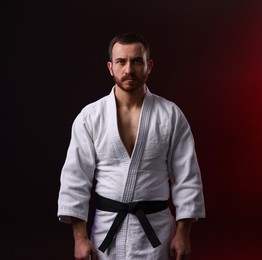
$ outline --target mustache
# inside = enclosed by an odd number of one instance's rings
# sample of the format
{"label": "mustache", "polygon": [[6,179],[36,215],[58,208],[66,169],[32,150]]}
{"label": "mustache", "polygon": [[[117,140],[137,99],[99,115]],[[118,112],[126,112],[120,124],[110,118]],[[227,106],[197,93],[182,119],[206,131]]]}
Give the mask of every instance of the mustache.
{"label": "mustache", "polygon": [[128,74],[124,76],[121,78],[121,81],[132,80],[137,80],[136,76],[132,74]]}

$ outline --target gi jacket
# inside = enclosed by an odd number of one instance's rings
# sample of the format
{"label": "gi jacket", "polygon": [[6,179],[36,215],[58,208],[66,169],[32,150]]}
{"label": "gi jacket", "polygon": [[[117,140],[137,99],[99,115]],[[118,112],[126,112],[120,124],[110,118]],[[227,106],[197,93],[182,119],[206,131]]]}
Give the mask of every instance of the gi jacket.
{"label": "gi jacket", "polygon": [[[97,181],[96,192],[102,196],[110,199],[126,203],[137,201],[168,200],[170,194],[169,181],[171,179],[171,188],[172,200],[176,210],[176,220],[184,218],[205,218],[204,200],[201,177],[196,155],[193,136],[189,124],[181,110],[174,103],[152,93],[147,89],[141,112],[136,140],[133,152],[130,157],[119,135],[117,120],[116,102],[113,87],[110,94],[93,103],[86,106],[79,114],[73,123],[70,143],[61,175],[61,184],[58,202],[58,217],[62,222],[69,223],[71,216],[87,221],[93,178]],[[160,246],[153,248],[146,236],[136,216],[128,214],[109,247],[104,253],[98,251],[99,260],[103,259],[122,260],[133,259],[137,260],[156,259],[163,260],[168,259],[168,255],[170,240],[174,236],[175,228],[174,218],[169,209],[147,215],[148,219],[161,242]],[[92,240],[97,247],[101,244],[116,216],[114,212],[101,211],[97,209],[92,230]]]}

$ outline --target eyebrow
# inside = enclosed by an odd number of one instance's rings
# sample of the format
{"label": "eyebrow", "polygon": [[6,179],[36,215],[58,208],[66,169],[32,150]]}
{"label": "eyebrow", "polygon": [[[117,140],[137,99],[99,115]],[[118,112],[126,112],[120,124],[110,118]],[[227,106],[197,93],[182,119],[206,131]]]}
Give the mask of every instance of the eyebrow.
{"label": "eyebrow", "polygon": [[[142,56],[138,56],[133,58],[132,57],[131,61],[138,60],[143,60],[143,57]],[[116,58],[115,61],[122,61],[126,60],[126,58]]]}
{"label": "eyebrow", "polygon": [[115,61],[121,61],[125,60],[125,58],[116,58]]}

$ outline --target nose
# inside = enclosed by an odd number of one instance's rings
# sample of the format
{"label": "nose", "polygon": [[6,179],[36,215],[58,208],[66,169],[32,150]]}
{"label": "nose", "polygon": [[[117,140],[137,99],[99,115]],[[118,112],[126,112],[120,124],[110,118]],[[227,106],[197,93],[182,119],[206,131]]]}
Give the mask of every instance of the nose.
{"label": "nose", "polygon": [[125,68],[125,73],[128,74],[132,73],[133,71],[133,66],[131,62],[127,62]]}

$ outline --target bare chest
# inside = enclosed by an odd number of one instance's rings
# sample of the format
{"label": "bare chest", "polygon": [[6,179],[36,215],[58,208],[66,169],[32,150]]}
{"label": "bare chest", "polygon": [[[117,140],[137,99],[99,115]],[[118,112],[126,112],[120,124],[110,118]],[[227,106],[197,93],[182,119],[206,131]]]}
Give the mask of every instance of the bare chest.
{"label": "bare chest", "polygon": [[118,127],[120,136],[123,143],[129,155],[130,156],[131,156],[134,148],[137,134],[138,130],[139,120],[141,108],[136,110],[131,111],[127,111],[119,110],[118,113]]}

